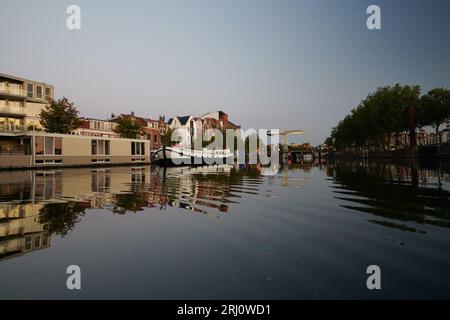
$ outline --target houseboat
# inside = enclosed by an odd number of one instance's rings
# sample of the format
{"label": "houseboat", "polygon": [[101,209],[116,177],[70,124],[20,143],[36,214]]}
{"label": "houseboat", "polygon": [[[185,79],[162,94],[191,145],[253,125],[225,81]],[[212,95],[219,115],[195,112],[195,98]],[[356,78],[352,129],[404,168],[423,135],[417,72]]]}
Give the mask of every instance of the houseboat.
{"label": "houseboat", "polygon": [[102,165],[111,165],[144,164],[150,163],[150,141],[146,140],[103,137],[83,136],[71,134],[58,134],[35,131],[31,132],[18,130],[16,131],[1,132],[0,137],[0,169],[16,169],[50,167],[68,167]]}

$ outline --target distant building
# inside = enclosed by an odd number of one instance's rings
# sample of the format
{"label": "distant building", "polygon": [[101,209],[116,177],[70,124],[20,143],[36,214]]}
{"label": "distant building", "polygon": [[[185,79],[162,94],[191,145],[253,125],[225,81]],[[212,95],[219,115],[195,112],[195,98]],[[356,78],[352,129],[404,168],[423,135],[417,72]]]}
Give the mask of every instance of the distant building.
{"label": "distant building", "polygon": [[39,129],[41,128],[39,114],[48,104],[49,100],[54,98],[54,86],[45,83],[21,78],[0,73],[0,132],[5,131],[24,131],[25,129],[33,127]]}
{"label": "distant building", "polygon": [[211,129],[225,130],[230,129],[235,131],[239,135],[241,127],[235,124],[230,121],[228,116],[225,112],[221,111],[215,111],[206,114],[201,117],[202,121],[203,135],[205,140],[211,140],[212,136],[212,132]]}
{"label": "distant building", "polygon": [[168,125],[170,128],[177,131],[181,139],[179,145],[184,146],[182,147],[190,148],[192,144],[193,139],[195,139],[195,129],[194,120],[193,116],[189,115],[190,116],[177,116],[168,120]]}
{"label": "distant building", "polygon": [[139,138],[149,140],[151,145],[151,149],[154,150],[160,148],[161,144],[161,135],[165,132],[166,128],[166,124],[164,122],[165,117],[160,116],[158,120],[136,116],[134,112],[129,113],[131,114],[122,114],[117,117],[113,114],[109,121],[114,123],[120,117],[128,117],[137,122],[141,124],[142,130],[141,134]]}
{"label": "distant building", "polygon": [[82,123],[79,127],[74,133],[78,135],[88,136],[105,137],[117,138],[120,136],[113,131],[117,126],[117,124],[113,122],[109,121],[90,118],[82,118]]}
{"label": "distant building", "polygon": [[151,141],[151,145],[153,150],[157,149],[161,147],[161,135],[165,133],[166,129],[166,125],[164,121],[165,118],[161,115],[158,120],[156,120],[148,118],[146,122],[147,122],[147,126],[143,129],[146,135],[146,139]]}
{"label": "distant building", "polygon": [[215,112],[210,112],[206,114],[201,117],[202,120],[208,120],[210,123],[213,119],[215,128],[220,129],[232,129],[237,130],[241,129],[241,126],[237,125],[236,125],[230,121],[229,120],[228,114],[222,111],[213,111]]}
{"label": "distant building", "polygon": [[228,115],[222,111],[215,111],[206,114],[200,117],[186,116],[171,118],[168,122],[169,127],[173,129],[178,129],[182,138],[180,145],[184,147],[191,147],[192,141],[201,137],[205,141],[211,140],[213,133],[212,129],[222,130],[229,129],[239,131],[241,127],[232,123],[228,118]]}

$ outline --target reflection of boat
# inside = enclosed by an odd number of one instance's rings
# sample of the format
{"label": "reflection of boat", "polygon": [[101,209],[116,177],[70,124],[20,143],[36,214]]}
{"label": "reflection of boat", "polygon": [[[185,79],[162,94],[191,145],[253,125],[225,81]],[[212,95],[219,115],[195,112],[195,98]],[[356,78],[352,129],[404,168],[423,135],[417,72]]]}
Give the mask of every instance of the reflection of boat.
{"label": "reflection of boat", "polygon": [[224,165],[204,166],[194,166],[196,167],[189,166],[167,167],[157,167],[155,172],[168,176],[174,176],[187,175],[200,174],[204,175],[208,174],[225,173],[230,173],[234,166],[225,164]]}
{"label": "reflection of boat", "polygon": [[275,175],[279,172],[280,168],[280,165],[277,163],[275,163],[268,167],[261,167],[260,171],[260,175],[263,176],[271,176]]}
{"label": "reflection of boat", "polygon": [[304,154],[303,155],[303,161],[309,162],[314,160],[314,155],[311,153],[306,153]]}
{"label": "reflection of boat", "polygon": [[171,166],[184,165],[212,165],[217,164],[232,163],[233,157],[233,153],[229,149],[217,150],[209,150],[205,148],[201,150],[197,150],[189,149],[178,147],[164,147],[155,151],[153,155],[155,160],[159,164]]}

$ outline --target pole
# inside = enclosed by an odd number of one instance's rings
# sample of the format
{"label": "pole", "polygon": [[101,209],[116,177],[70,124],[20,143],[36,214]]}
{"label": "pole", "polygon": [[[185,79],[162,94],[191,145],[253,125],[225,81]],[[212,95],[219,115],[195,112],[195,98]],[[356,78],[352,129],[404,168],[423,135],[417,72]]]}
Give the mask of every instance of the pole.
{"label": "pole", "polygon": [[417,147],[416,138],[416,110],[415,106],[410,106],[408,111],[409,121],[409,126],[410,146],[411,156],[416,158],[416,145]]}

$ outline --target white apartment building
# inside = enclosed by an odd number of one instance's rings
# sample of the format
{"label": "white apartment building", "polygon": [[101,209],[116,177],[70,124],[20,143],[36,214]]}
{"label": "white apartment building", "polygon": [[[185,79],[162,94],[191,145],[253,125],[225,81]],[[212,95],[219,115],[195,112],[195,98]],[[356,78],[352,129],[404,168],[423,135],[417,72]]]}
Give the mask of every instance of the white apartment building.
{"label": "white apartment building", "polygon": [[48,101],[54,97],[54,86],[45,83],[21,78],[0,73],[0,132],[5,131],[22,131],[33,128],[41,128],[39,117],[41,110],[46,107]]}

